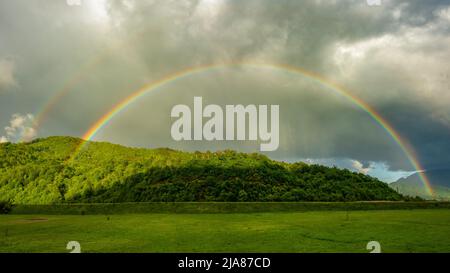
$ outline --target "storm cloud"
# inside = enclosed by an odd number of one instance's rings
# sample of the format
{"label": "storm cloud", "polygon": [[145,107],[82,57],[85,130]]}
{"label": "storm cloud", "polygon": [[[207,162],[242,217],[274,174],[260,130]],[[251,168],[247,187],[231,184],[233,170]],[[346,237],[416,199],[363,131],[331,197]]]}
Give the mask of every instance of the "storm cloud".
{"label": "storm cloud", "polygon": [[[80,6],[70,6],[63,0],[12,1],[0,0],[0,128],[9,126],[12,115],[32,113],[36,118],[55,95],[65,92],[49,112],[36,132],[37,136],[62,135],[80,136],[99,118],[115,104],[145,84],[182,69],[198,65],[225,62],[284,63],[317,73],[344,86],[379,112],[415,150],[425,169],[450,167],[450,137],[450,46],[450,3],[446,1],[382,1],[382,6],[368,6],[365,0],[332,1],[212,0],[180,1],[84,0]],[[187,150],[212,150],[229,148],[249,152],[257,151],[260,144],[249,142],[174,142],[170,136],[170,109],[176,104],[192,104],[193,96],[202,96],[207,104],[280,104],[280,150],[267,154],[272,158],[290,161],[307,159],[345,162],[342,166],[370,173],[370,166],[387,166],[386,171],[414,171],[404,153],[383,128],[359,107],[334,91],[304,76],[276,69],[245,67],[226,67],[192,75],[167,84],[131,105],[118,115],[96,135],[95,139],[142,147],[168,147]]]}

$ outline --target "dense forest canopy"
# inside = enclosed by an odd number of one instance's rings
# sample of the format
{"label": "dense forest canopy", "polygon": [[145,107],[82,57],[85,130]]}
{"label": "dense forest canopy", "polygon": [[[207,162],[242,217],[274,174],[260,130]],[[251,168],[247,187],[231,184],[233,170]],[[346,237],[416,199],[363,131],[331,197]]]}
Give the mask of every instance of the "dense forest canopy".
{"label": "dense forest canopy", "polygon": [[303,163],[288,163],[274,161],[261,154],[248,154],[231,151],[187,153],[168,149],[152,149],[130,148],[108,143],[96,142],[88,142],[81,151],[74,156],[75,152],[83,140],[71,137],[49,137],[31,142],[18,144],[6,143],[0,144],[0,200],[7,200],[17,204],[47,204],[69,202],[131,202],[154,201],[339,201],[402,200],[406,199],[386,184],[370,176],[341,169]]}

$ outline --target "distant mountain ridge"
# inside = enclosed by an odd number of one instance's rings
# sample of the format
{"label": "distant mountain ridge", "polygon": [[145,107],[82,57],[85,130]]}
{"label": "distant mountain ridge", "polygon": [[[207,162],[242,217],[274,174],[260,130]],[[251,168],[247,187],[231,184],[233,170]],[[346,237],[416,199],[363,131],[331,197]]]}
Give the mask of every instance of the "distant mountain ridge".
{"label": "distant mountain ridge", "polygon": [[0,199],[11,201],[18,204],[46,204],[70,202],[88,203],[93,202],[193,201],[361,201],[388,200],[406,200],[403,196],[378,179],[363,174],[341,169],[303,163],[292,163],[278,162],[260,154],[248,154],[231,151],[189,153],[167,149],[153,149],[131,148],[103,142],[90,142],[78,153],[74,155],[83,140],[71,137],[49,137],[31,142],[18,144],[6,143],[0,144]]}
{"label": "distant mountain ridge", "polygon": [[419,196],[423,198],[428,199],[450,200],[450,169],[438,169],[434,170],[427,170],[425,173],[429,180],[435,196],[430,196],[426,190],[420,177],[417,173],[405,178],[402,178],[393,183],[390,184],[391,188],[396,189],[399,193],[411,196]]}

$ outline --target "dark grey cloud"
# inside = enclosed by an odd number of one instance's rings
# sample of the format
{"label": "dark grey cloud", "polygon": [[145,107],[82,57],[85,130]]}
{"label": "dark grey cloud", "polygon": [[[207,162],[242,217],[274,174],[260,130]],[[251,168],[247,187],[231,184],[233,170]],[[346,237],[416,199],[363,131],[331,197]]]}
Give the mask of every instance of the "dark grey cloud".
{"label": "dark grey cloud", "polygon": [[[289,64],[317,72],[346,86],[380,112],[415,148],[424,166],[430,168],[450,165],[450,157],[442,151],[448,151],[450,121],[449,66],[443,61],[450,58],[449,42],[450,6],[449,1],[383,1],[382,7],[369,7],[364,0],[334,1],[225,1],[136,1],[128,0],[106,1],[85,1],[81,7],[70,7],[63,1],[12,1],[0,0],[0,61],[9,60],[13,65],[13,85],[0,85],[6,92],[0,92],[0,128],[8,125],[13,114],[38,114],[46,103],[63,88],[69,86],[71,91],[56,104],[38,132],[39,136],[56,135],[82,135],[87,128],[113,105],[145,83],[189,66],[208,63],[243,60]],[[97,138],[129,145],[151,147],[166,146],[191,150],[233,148],[252,152],[258,147],[257,143],[177,143],[170,139],[170,107],[180,103],[191,104],[193,95],[202,95],[208,103],[231,104],[281,104],[281,148],[270,156],[280,159],[305,158],[349,158],[358,160],[364,169],[372,162],[384,162],[394,170],[412,170],[398,146],[370,116],[344,98],[303,77],[275,70],[245,69],[222,69],[182,79],[148,95],[119,115],[98,134]],[[8,76],[5,71],[0,81]]]}

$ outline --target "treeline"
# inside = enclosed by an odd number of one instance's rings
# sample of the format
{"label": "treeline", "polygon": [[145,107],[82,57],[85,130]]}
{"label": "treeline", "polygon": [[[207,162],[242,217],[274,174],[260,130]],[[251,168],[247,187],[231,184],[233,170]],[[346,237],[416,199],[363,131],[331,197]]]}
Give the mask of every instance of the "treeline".
{"label": "treeline", "polygon": [[292,164],[274,161],[260,154],[245,154],[232,151],[187,153],[168,149],[145,149],[129,148],[108,143],[90,142],[79,152],[75,154],[83,140],[70,137],[51,137],[37,140],[30,143],[13,144],[9,143],[0,144],[0,200],[7,200],[17,204],[47,204],[71,202],[101,202],[186,201],[342,201],[405,200],[403,196],[394,191],[386,184],[372,177],[351,171],[317,165],[309,165],[301,162]]}

